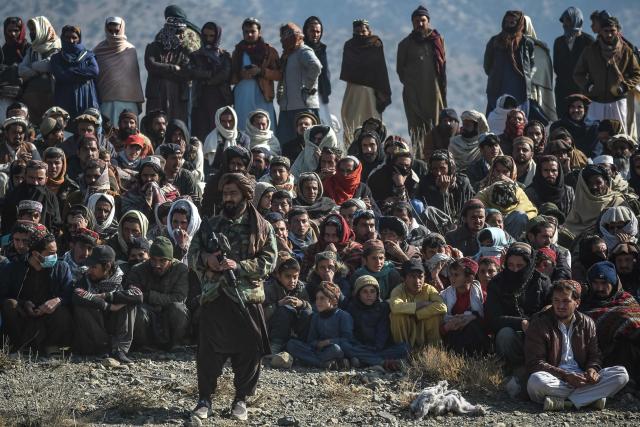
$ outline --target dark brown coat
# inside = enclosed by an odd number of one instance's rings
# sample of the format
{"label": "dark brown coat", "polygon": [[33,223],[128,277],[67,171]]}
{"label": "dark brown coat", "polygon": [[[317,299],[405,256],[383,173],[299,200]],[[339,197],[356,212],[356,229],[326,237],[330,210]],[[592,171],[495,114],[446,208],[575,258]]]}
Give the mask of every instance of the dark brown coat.
{"label": "dark brown coat", "polygon": [[[552,308],[540,312],[533,317],[526,332],[525,345],[524,350],[527,370],[530,374],[540,371],[548,372],[563,380],[568,372],[559,367],[562,354],[562,334],[558,326],[558,321],[555,316]],[[581,313],[576,311],[571,343],[574,359],[582,370],[593,368],[598,372],[601,368],[601,355],[598,345],[595,324],[591,318]]]}

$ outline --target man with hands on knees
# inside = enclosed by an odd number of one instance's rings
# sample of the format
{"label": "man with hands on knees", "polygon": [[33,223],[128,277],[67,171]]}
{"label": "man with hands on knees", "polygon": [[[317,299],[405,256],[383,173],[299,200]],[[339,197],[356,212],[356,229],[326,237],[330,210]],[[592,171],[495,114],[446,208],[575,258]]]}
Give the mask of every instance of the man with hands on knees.
{"label": "man with hands on knees", "polygon": [[552,289],[552,306],[535,315],[526,329],[525,348],[526,366],[530,375],[527,385],[528,394],[533,401],[544,404],[544,411],[560,411],[573,406],[579,409],[588,405],[600,410],[604,408],[607,398],[614,395],[625,386],[630,377],[624,367],[616,366],[601,368],[601,354],[598,346],[595,323],[590,317],[577,311],[580,301],[580,285],[571,279],[554,282]]}

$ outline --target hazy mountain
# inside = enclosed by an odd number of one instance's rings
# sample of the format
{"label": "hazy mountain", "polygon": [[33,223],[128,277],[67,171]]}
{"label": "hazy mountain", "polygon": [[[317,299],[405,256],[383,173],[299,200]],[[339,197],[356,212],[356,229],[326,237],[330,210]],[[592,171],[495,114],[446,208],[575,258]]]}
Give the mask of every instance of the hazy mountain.
{"label": "hazy mountain", "polygon": [[[295,0],[239,0],[226,2],[219,0],[182,0],[173,2],[184,8],[190,20],[199,26],[212,19],[223,27],[222,47],[230,50],[241,37],[241,22],[245,17],[254,16],[262,22],[265,39],[280,49],[278,30],[280,24],[291,21],[301,25],[308,16],[317,15],[324,21],[324,41],[328,46],[334,94],[331,99],[331,111],[338,116],[345,85],[339,79],[343,43],[351,36],[351,20],[358,18],[368,18],[375,34],[379,35],[384,43],[393,94],[393,103],[384,114],[384,120],[392,132],[406,134],[404,112],[402,104],[402,88],[395,72],[396,44],[411,31],[410,14],[420,2],[399,0],[324,0],[319,1]],[[430,11],[433,26],[444,36],[448,59],[449,105],[459,111],[471,108],[484,111],[486,104],[485,92],[486,76],[482,68],[483,54],[487,40],[499,31],[502,17],[507,9],[521,9],[532,18],[539,39],[552,46],[554,40],[562,31],[559,17],[566,7],[573,5],[581,8],[585,17],[585,29],[589,32],[589,16],[593,10],[606,8],[609,12],[619,17],[626,36],[635,43],[640,43],[640,12],[637,1],[627,0],[606,2],[589,0],[571,2],[548,0],[531,1],[435,0],[424,3]],[[18,15],[26,19],[38,15],[48,16],[58,32],[66,23],[82,27],[84,43],[91,48],[103,38],[103,24],[107,16],[116,15],[125,18],[128,39],[137,46],[142,70],[144,49],[164,23],[163,10],[167,4],[140,0],[107,0],[79,1],[30,0],[20,1],[10,0],[0,5],[0,16]]]}

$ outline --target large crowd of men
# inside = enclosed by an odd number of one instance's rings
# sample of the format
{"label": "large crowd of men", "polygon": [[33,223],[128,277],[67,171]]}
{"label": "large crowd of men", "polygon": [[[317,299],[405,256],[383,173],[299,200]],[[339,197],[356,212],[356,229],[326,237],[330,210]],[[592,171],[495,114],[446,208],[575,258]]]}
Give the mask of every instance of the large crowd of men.
{"label": "large crowd of men", "polygon": [[623,36],[620,20],[603,10],[590,15],[593,36],[583,30],[583,12],[571,6],[559,16],[563,31],[551,49],[537,37],[530,18],[515,10],[505,12],[501,32],[488,41],[483,59],[488,84],[486,114],[473,109],[459,112],[447,107],[446,51],[443,37],[431,25],[430,12],[421,5],[409,16],[414,28],[397,46],[397,65],[410,140],[388,133],[382,115],[392,99],[383,43],[366,19],[354,20],[352,37],[344,44],[340,78],[347,83],[339,119],[330,115],[331,78],[327,57],[339,51],[321,41],[325,28],[318,16],[280,26],[280,47],[263,40],[260,20],[248,17],[241,23],[242,37],[230,53],[221,47],[222,26],[210,21],[198,29],[179,6],[168,6],[163,27],[145,48],[144,63],[148,76],[143,90],[136,50],[126,37],[124,17],[107,17],[104,40],[91,50],[83,45],[81,28],[66,24],[59,33],[45,16],[6,18],[0,66],[0,113],[4,119],[0,140],[0,292],[2,332],[15,352],[33,350],[46,357],[68,346],[75,355],[98,355],[133,364],[129,351],[172,351],[184,345],[197,344],[198,401],[193,414],[206,419],[224,364],[230,359],[236,388],[232,417],[247,419],[246,399],[256,392],[262,363],[289,369],[293,363],[329,370],[371,366],[398,372],[412,350],[438,345],[471,358],[495,352],[524,394],[548,410],[585,407],[604,408],[607,399],[626,386],[635,391],[640,383],[640,252],[638,241],[640,165],[634,107],[640,88],[639,50]]}

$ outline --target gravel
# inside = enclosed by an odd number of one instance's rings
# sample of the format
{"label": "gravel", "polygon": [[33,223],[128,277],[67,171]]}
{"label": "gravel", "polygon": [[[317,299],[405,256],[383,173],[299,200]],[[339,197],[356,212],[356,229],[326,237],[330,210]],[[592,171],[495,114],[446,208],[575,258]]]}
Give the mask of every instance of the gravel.
{"label": "gravel", "polygon": [[[13,360],[14,366],[0,369],[0,425],[14,425],[26,417],[35,418],[30,408],[39,407],[38,419],[42,425],[52,424],[54,413],[69,409],[65,417],[78,423],[112,425],[171,425],[188,426],[211,425],[238,425],[230,417],[230,407],[233,396],[232,371],[226,366],[213,401],[213,416],[201,421],[191,415],[190,410],[195,406],[197,395],[196,371],[193,348],[169,354],[135,353],[131,355],[136,364],[127,365],[96,359],[51,360],[32,362]],[[476,417],[450,415],[426,418],[419,422],[412,419],[407,407],[409,398],[403,387],[402,374],[363,369],[340,372],[327,372],[295,366],[291,370],[263,369],[257,394],[248,400],[249,425],[310,426],[343,425],[422,425],[457,426],[461,425],[502,426],[584,426],[595,425],[640,426],[640,400],[636,391],[625,389],[615,398],[608,401],[604,411],[583,410],[558,413],[543,413],[539,404],[511,399],[506,393],[462,393],[473,404],[481,404],[487,408],[486,416]],[[68,391],[60,393],[60,387],[67,387]],[[38,402],[45,399],[58,401]],[[44,407],[47,402],[50,414]]]}

